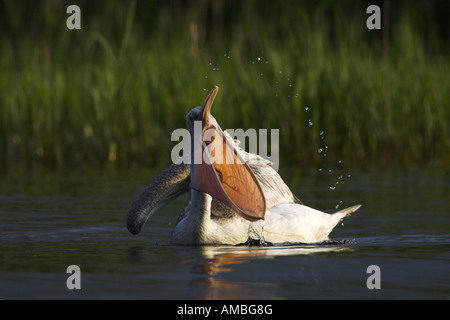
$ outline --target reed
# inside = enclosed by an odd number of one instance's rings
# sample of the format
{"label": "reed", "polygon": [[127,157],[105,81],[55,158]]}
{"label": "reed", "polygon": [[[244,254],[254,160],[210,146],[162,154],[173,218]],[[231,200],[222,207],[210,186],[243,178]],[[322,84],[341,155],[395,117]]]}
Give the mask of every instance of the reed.
{"label": "reed", "polygon": [[[82,30],[70,31],[65,28],[65,8],[63,2],[43,1],[36,4],[34,19],[26,23],[15,12],[14,2],[9,2],[5,15],[11,16],[0,42],[0,135],[0,162],[3,170],[41,165],[52,168],[68,168],[84,166],[158,166],[167,164],[174,142],[169,141],[172,130],[185,126],[185,116],[192,106],[200,105],[211,85],[221,87],[212,112],[223,128],[280,128],[280,159],[285,163],[317,163],[340,160],[350,163],[427,163],[431,161],[450,163],[450,92],[450,64],[448,51],[433,28],[425,33],[418,32],[412,10],[392,17],[388,35],[365,28],[366,14],[350,14],[332,2],[323,1],[316,5],[286,1],[287,7],[252,1],[225,7],[240,14],[237,18],[222,9],[221,24],[207,23],[210,13],[204,17],[193,7],[170,6],[154,2],[145,5],[148,17],[140,2],[89,5],[88,1],[80,3],[83,15]],[[364,3],[358,7],[364,13]]]}

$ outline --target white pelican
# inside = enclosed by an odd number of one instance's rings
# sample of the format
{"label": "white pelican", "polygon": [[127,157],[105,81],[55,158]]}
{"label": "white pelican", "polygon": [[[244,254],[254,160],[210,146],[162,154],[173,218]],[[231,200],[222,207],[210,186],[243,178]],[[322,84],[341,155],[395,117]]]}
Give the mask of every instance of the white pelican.
{"label": "white pelican", "polygon": [[[133,234],[138,234],[148,219],[157,211],[182,193],[189,192],[188,200],[171,235],[171,243],[178,245],[235,245],[245,243],[250,239],[259,240],[274,243],[316,243],[326,241],[331,231],[344,217],[358,209],[361,205],[356,205],[332,214],[322,212],[304,205],[295,197],[279,175],[271,166],[271,162],[257,155],[248,153],[239,147],[239,141],[233,141],[227,133],[222,131],[210,112],[218,87],[214,86],[206,98],[202,107],[193,108],[186,116],[187,127],[191,135],[191,154],[186,156],[191,158],[191,164],[172,164],[155,178],[153,182],[145,189],[132,205],[127,215],[127,228]],[[202,121],[202,135],[200,139],[194,138],[194,121]],[[201,152],[210,161],[203,161],[199,164],[194,163],[195,152]],[[205,139],[205,135],[209,128],[215,138]]]}

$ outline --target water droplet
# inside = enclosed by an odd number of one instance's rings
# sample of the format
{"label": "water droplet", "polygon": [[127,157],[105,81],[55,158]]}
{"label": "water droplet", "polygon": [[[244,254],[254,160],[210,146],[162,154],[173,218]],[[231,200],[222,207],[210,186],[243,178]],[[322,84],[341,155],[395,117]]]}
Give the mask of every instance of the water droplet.
{"label": "water droplet", "polygon": [[339,208],[339,204],[338,203],[335,207],[337,210]]}
{"label": "water droplet", "polygon": [[323,151],[320,147],[318,150],[319,153],[322,153]]}
{"label": "water droplet", "polygon": [[310,119],[308,123],[311,127],[313,124],[313,123]]}
{"label": "water droplet", "polygon": [[321,137],[324,133],[324,132],[325,131],[320,132],[319,136],[320,135]]}
{"label": "water droplet", "polygon": [[320,172],[323,170],[320,168],[317,170]]}
{"label": "water droplet", "polygon": [[333,186],[330,187],[331,190],[335,190],[337,188]]}
{"label": "water droplet", "polygon": [[259,62],[261,59],[260,57],[257,58]]}
{"label": "water droplet", "polygon": [[307,106],[306,105],[305,110],[308,110],[310,108]]}
{"label": "water droplet", "polygon": [[294,96],[298,97],[300,95],[298,93]]}
{"label": "water droplet", "polygon": [[349,174],[348,177],[349,179],[351,176],[351,174]]}

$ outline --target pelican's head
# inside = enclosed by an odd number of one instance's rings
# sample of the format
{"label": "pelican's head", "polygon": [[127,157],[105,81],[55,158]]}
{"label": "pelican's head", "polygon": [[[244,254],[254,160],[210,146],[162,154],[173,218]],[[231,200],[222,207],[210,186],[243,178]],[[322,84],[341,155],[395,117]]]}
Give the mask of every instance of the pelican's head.
{"label": "pelican's head", "polygon": [[186,125],[188,130],[191,135],[194,133],[194,122],[197,121],[201,121],[202,119],[202,107],[198,106],[190,110],[188,114],[186,116]]}

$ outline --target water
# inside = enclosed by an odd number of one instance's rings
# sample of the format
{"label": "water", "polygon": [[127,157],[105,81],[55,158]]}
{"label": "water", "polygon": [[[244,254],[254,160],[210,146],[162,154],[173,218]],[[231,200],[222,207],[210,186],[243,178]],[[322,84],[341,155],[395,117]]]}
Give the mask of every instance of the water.
{"label": "water", "polygon": [[[305,204],[328,212],[358,203],[363,207],[336,227],[331,236],[334,241],[327,244],[311,245],[186,247],[169,245],[170,234],[177,217],[184,204],[185,198],[181,197],[155,215],[146,225],[141,236],[132,236],[125,228],[125,216],[131,203],[153,177],[152,172],[122,172],[94,171],[65,174],[10,174],[0,179],[0,299],[326,299],[450,299],[450,226],[449,222],[450,196],[449,170],[444,168],[397,170],[376,169],[322,170],[315,168],[310,170],[285,170],[280,173]],[[81,290],[69,290],[65,284],[69,276],[66,272],[69,265],[78,265],[81,270]],[[366,271],[373,265],[379,266],[380,289],[368,289],[367,282],[372,273]]]}

